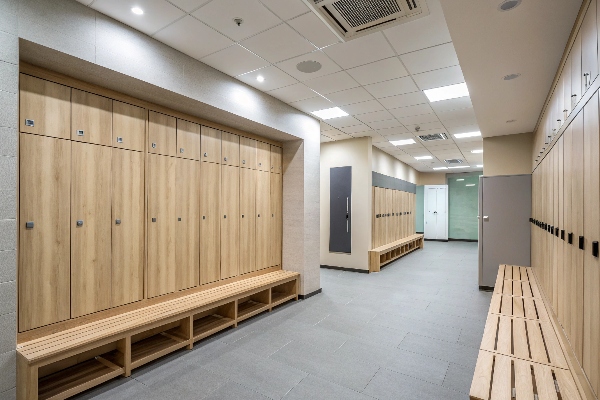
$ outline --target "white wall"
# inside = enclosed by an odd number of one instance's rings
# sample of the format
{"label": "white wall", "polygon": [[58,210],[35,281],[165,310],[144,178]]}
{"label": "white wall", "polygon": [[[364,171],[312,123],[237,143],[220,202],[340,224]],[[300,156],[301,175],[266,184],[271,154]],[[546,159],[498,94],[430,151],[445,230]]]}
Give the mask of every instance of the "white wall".
{"label": "white wall", "polygon": [[372,152],[372,171],[413,183],[417,184],[419,175],[418,171],[394,157],[388,154],[376,147],[373,147]]}

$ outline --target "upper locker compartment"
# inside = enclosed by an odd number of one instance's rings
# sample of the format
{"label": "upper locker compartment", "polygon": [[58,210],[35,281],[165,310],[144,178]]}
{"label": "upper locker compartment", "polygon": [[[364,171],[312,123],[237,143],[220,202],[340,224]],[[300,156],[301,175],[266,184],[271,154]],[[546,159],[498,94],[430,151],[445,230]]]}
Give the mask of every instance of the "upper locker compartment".
{"label": "upper locker compartment", "polygon": [[149,111],[149,143],[148,152],[151,153],[172,156],[177,156],[176,145],[176,118],[152,111]]}
{"label": "upper locker compartment", "polygon": [[30,133],[66,139],[70,139],[71,107],[71,88],[58,84],[23,74],[20,74],[20,131],[26,133]]}
{"label": "upper locker compartment", "polygon": [[72,140],[81,142],[112,146],[112,100],[101,96],[75,89],[72,89],[71,137]]}
{"label": "upper locker compartment", "polygon": [[201,160],[205,162],[221,163],[221,131],[206,126],[202,126],[201,131]]}
{"label": "upper locker compartment", "polygon": [[222,159],[221,163],[224,165],[239,166],[240,164],[240,136],[226,132],[222,132],[222,141],[221,139],[222,147]]}
{"label": "upper locker compartment", "polygon": [[271,156],[270,151],[270,144],[262,142],[257,142],[257,169],[261,171],[270,171]]}
{"label": "upper locker compartment", "polygon": [[121,102],[113,100],[113,146],[118,148],[139,151],[144,151],[145,147],[146,127],[147,113],[146,109]]}
{"label": "upper locker compartment", "polygon": [[599,70],[598,65],[598,44],[597,21],[597,0],[592,0],[586,13],[584,20],[580,29],[582,49],[582,94],[585,93],[595,80],[598,75]]}
{"label": "upper locker compartment", "polygon": [[256,140],[244,137],[240,137],[240,166],[244,168],[257,169],[257,142]]}
{"label": "upper locker compartment", "polygon": [[271,145],[271,172],[277,173],[280,174],[282,173],[282,148],[280,147],[275,146]]}
{"label": "upper locker compartment", "polygon": [[195,160],[200,160],[200,138],[201,126],[198,124],[179,119],[177,121],[177,157]]}

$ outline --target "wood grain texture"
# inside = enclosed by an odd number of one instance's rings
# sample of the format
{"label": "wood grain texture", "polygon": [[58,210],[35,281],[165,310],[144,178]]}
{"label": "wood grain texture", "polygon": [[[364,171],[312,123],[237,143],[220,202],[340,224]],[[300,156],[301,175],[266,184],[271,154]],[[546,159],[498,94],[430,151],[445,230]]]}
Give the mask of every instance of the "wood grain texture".
{"label": "wood grain texture", "polygon": [[181,119],[177,119],[177,157],[195,160],[200,160],[200,139],[201,125]]}
{"label": "wood grain texture", "polygon": [[221,243],[221,279],[227,279],[239,275],[240,253],[239,249],[240,241],[240,169],[234,166],[223,165],[221,172]]}
{"label": "wood grain texture", "polygon": [[240,267],[240,274],[245,274],[256,270],[256,197],[257,171],[250,169],[242,168],[240,171]]}
{"label": "wood grain texture", "polygon": [[240,167],[244,168],[257,169],[257,140],[244,137],[240,137]]}
{"label": "wood grain texture", "polygon": [[257,172],[256,197],[256,266],[257,270],[268,268],[270,263],[270,250],[271,243],[269,242],[270,236],[269,232],[270,228],[270,173],[262,171]]}
{"label": "wood grain texture", "polygon": [[271,169],[270,167],[271,172],[277,173],[279,174],[283,173],[283,159],[282,161],[283,154],[282,156],[283,149],[280,147],[271,145]]}
{"label": "wood grain texture", "polygon": [[112,109],[113,107],[113,131],[112,146],[114,147],[138,151],[145,151],[146,133],[146,124],[148,117],[148,113],[146,109],[129,104],[113,100]]}
{"label": "wood grain texture", "polygon": [[202,126],[201,131],[201,160],[205,162],[221,163],[221,138],[222,132],[219,130],[204,126]]}
{"label": "wood grain texture", "polygon": [[240,166],[240,137],[234,134],[226,132],[222,132],[221,139],[221,163],[225,165],[236,166]]}
{"label": "wood grain texture", "polygon": [[283,189],[283,175],[278,173],[272,173],[270,179],[270,231],[269,235],[270,249],[270,266],[282,265],[282,248],[283,220],[282,214],[283,208],[283,201],[282,197]]}
{"label": "wood grain texture", "polygon": [[257,169],[261,171],[270,171],[271,155],[270,150],[270,146],[268,143],[257,141]]}
{"label": "wood grain texture", "polygon": [[112,146],[112,100],[108,98],[75,89],[72,90],[71,119],[71,139],[76,141]]}
{"label": "wood grain texture", "polygon": [[175,290],[185,289],[199,285],[199,276],[200,266],[199,262],[200,232],[200,207],[199,203],[200,195],[200,162],[195,160],[177,159],[175,176],[176,182],[176,220],[175,224],[176,236],[175,253],[176,257],[175,264]]}
{"label": "wood grain texture", "polygon": [[149,113],[148,148],[149,153],[171,156],[177,156],[177,139],[176,118],[171,116],[151,111]]}
{"label": "wood grain texture", "polygon": [[571,293],[575,300],[571,304],[571,323],[573,346],[580,362],[582,361],[583,353],[583,318],[584,298],[583,294],[584,286],[584,266],[583,264],[584,252],[578,248],[578,240],[579,236],[583,236],[583,222],[584,192],[583,177],[584,173],[583,168],[584,141],[583,132],[583,113],[580,113],[573,122],[572,173],[571,179],[572,181],[572,197],[571,210],[574,238],[573,248],[571,262],[572,289]]}
{"label": "wood grain texture", "polygon": [[200,171],[201,178],[200,181],[200,284],[206,284],[220,280],[220,262],[221,258],[220,254],[221,224],[221,167],[219,164],[207,163],[202,163]]}

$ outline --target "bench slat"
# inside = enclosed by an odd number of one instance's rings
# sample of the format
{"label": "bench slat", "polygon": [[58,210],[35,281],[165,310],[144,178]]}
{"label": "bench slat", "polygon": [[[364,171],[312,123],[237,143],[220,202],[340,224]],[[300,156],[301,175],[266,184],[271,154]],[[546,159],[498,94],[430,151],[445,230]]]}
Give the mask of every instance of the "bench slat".
{"label": "bench slat", "polygon": [[529,319],[537,319],[547,321],[549,317],[543,304],[542,300],[537,298],[519,297],[497,294],[493,294],[490,306],[490,313],[522,318]]}

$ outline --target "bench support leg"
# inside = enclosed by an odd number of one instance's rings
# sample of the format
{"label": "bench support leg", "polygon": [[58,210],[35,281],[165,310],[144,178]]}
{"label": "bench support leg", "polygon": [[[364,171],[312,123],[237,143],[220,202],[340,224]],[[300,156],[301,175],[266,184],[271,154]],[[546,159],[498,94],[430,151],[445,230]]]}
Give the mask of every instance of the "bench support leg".
{"label": "bench support leg", "polygon": [[127,377],[131,376],[131,336],[128,336],[122,339],[117,342],[117,350],[120,355],[120,359],[118,360],[119,364],[124,367],[124,376]]}
{"label": "bench support leg", "polygon": [[33,365],[29,365],[26,359],[21,354],[17,352],[17,400],[37,400],[38,396],[38,367]]}

